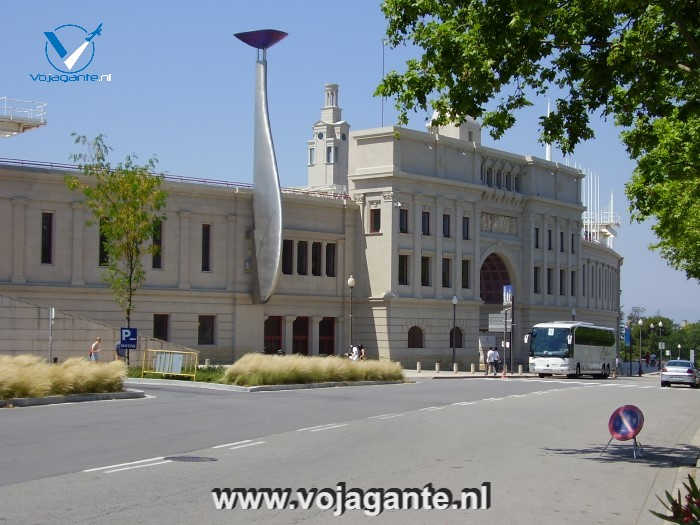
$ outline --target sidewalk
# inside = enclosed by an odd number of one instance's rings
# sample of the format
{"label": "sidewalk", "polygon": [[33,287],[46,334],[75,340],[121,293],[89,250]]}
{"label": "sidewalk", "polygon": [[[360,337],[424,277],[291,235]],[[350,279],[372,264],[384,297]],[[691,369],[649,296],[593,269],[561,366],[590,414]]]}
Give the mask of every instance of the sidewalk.
{"label": "sidewalk", "polygon": [[[403,369],[404,375],[408,379],[458,379],[479,378],[502,379],[502,373],[487,376],[483,371],[479,372],[470,372],[460,371],[456,373],[450,370],[442,370],[436,373],[434,369],[425,370],[425,368],[419,372],[414,369]],[[505,377],[512,378],[532,378],[539,376],[533,373],[524,372],[521,374],[515,373],[508,373]]]}

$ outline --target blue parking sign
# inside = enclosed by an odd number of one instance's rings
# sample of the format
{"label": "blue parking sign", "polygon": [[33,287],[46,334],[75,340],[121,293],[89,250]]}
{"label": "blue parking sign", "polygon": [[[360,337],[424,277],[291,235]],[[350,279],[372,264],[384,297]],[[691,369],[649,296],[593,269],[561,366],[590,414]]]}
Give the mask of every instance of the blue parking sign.
{"label": "blue parking sign", "polygon": [[120,328],[121,339],[120,343],[122,349],[137,349],[137,328]]}

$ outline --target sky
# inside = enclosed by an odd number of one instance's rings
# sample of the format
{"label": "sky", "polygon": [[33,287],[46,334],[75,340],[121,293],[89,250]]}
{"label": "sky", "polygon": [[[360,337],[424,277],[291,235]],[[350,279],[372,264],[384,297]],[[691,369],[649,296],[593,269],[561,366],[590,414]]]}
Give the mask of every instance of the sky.
{"label": "sky", "polygon": [[[0,46],[4,51],[0,75],[0,96],[47,102],[47,126],[0,142],[0,157],[64,163],[79,150],[70,136],[73,132],[90,137],[103,133],[114,150],[114,162],[133,152],[143,161],[154,155],[159,159],[159,169],[169,174],[241,182],[252,181],[252,111],[255,51],[233,38],[233,33],[265,28],[281,29],[290,35],[268,52],[268,90],[270,117],[282,186],[303,186],[306,182],[306,145],[313,124],[319,117],[324,83],[338,82],[343,118],[356,130],[380,126],[381,100],[372,96],[382,74],[382,40],[387,26],[378,1],[364,0],[319,3],[298,0],[212,1],[185,2],[169,0],[103,2],[86,1],[56,2],[26,0],[7,3],[3,8],[4,27],[0,35]],[[696,280],[686,280],[684,273],[672,269],[648,246],[656,242],[649,222],[631,225],[623,188],[634,168],[619,139],[619,128],[594,116],[592,122],[597,137],[577,147],[574,162],[600,176],[600,200],[607,203],[612,192],[622,222],[614,247],[624,258],[622,270],[622,305],[627,313],[634,305],[646,308],[645,316],[661,313],[677,321],[699,321],[700,288]],[[69,42],[69,29],[55,29],[63,24],[76,24],[91,32],[102,22],[102,33],[94,38],[94,57],[82,74],[111,74],[111,82],[50,83],[32,79],[31,75],[57,73],[47,61],[45,31],[63,35],[68,55],[78,44]],[[481,142],[490,147],[544,158],[544,147],[538,143],[538,116],[546,111],[546,100],[534,100],[534,106],[517,114],[518,123],[497,142],[484,131]],[[385,70],[402,70],[405,60],[418,52],[412,48],[384,49]],[[391,100],[384,102],[384,125],[395,123],[396,113]],[[408,127],[423,130],[428,113],[412,114]],[[88,61],[90,46],[73,70]],[[55,51],[49,47],[49,59],[58,60]],[[554,149],[553,160],[561,161],[561,154]]]}

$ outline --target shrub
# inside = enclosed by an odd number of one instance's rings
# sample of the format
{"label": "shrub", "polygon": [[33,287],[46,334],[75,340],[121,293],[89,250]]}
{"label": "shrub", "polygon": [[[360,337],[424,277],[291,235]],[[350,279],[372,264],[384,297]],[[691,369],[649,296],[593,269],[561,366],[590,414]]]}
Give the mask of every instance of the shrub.
{"label": "shrub", "polygon": [[232,384],[250,386],[273,384],[292,384],[337,381],[384,380],[403,380],[403,374],[401,366],[397,363],[386,361],[353,361],[333,356],[325,357],[310,357],[298,355],[286,356],[268,355],[256,353],[251,353],[245,355],[226,370],[221,382]]}
{"label": "shrub", "polygon": [[55,365],[50,365],[37,356],[21,355],[16,357],[0,356],[0,398],[5,399],[15,397],[43,397],[49,395],[62,395],[78,393],[108,392],[121,391],[126,374],[126,368],[123,362],[117,361],[106,363],[94,363],[81,358],[72,358]]}
{"label": "shrub", "polygon": [[667,491],[665,491],[666,502],[657,497],[671,515],[666,515],[653,511],[649,511],[654,515],[666,521],[681,524],[700,524],[700,491],[693,477],[688,474],[688,483],[683,484],[686,493],[684,502],[679,489],[677,500]]}

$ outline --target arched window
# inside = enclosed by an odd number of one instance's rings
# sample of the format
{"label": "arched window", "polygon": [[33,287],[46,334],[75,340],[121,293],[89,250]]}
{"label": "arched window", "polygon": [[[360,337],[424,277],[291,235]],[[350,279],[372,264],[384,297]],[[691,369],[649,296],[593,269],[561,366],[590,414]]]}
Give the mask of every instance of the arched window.
{"label": "arched window", "polygon": [[454,343],[454,348],[463,348],[463,338],[461,329],[458,327],[454,327],[456,328],[450,330],[450,348],[452,348]]}
{"label": "arched window", "polygon": [[408,348],[424,348],[423,339],[423,332],[418,326],[414,326],[409,329],[408,334]]}

